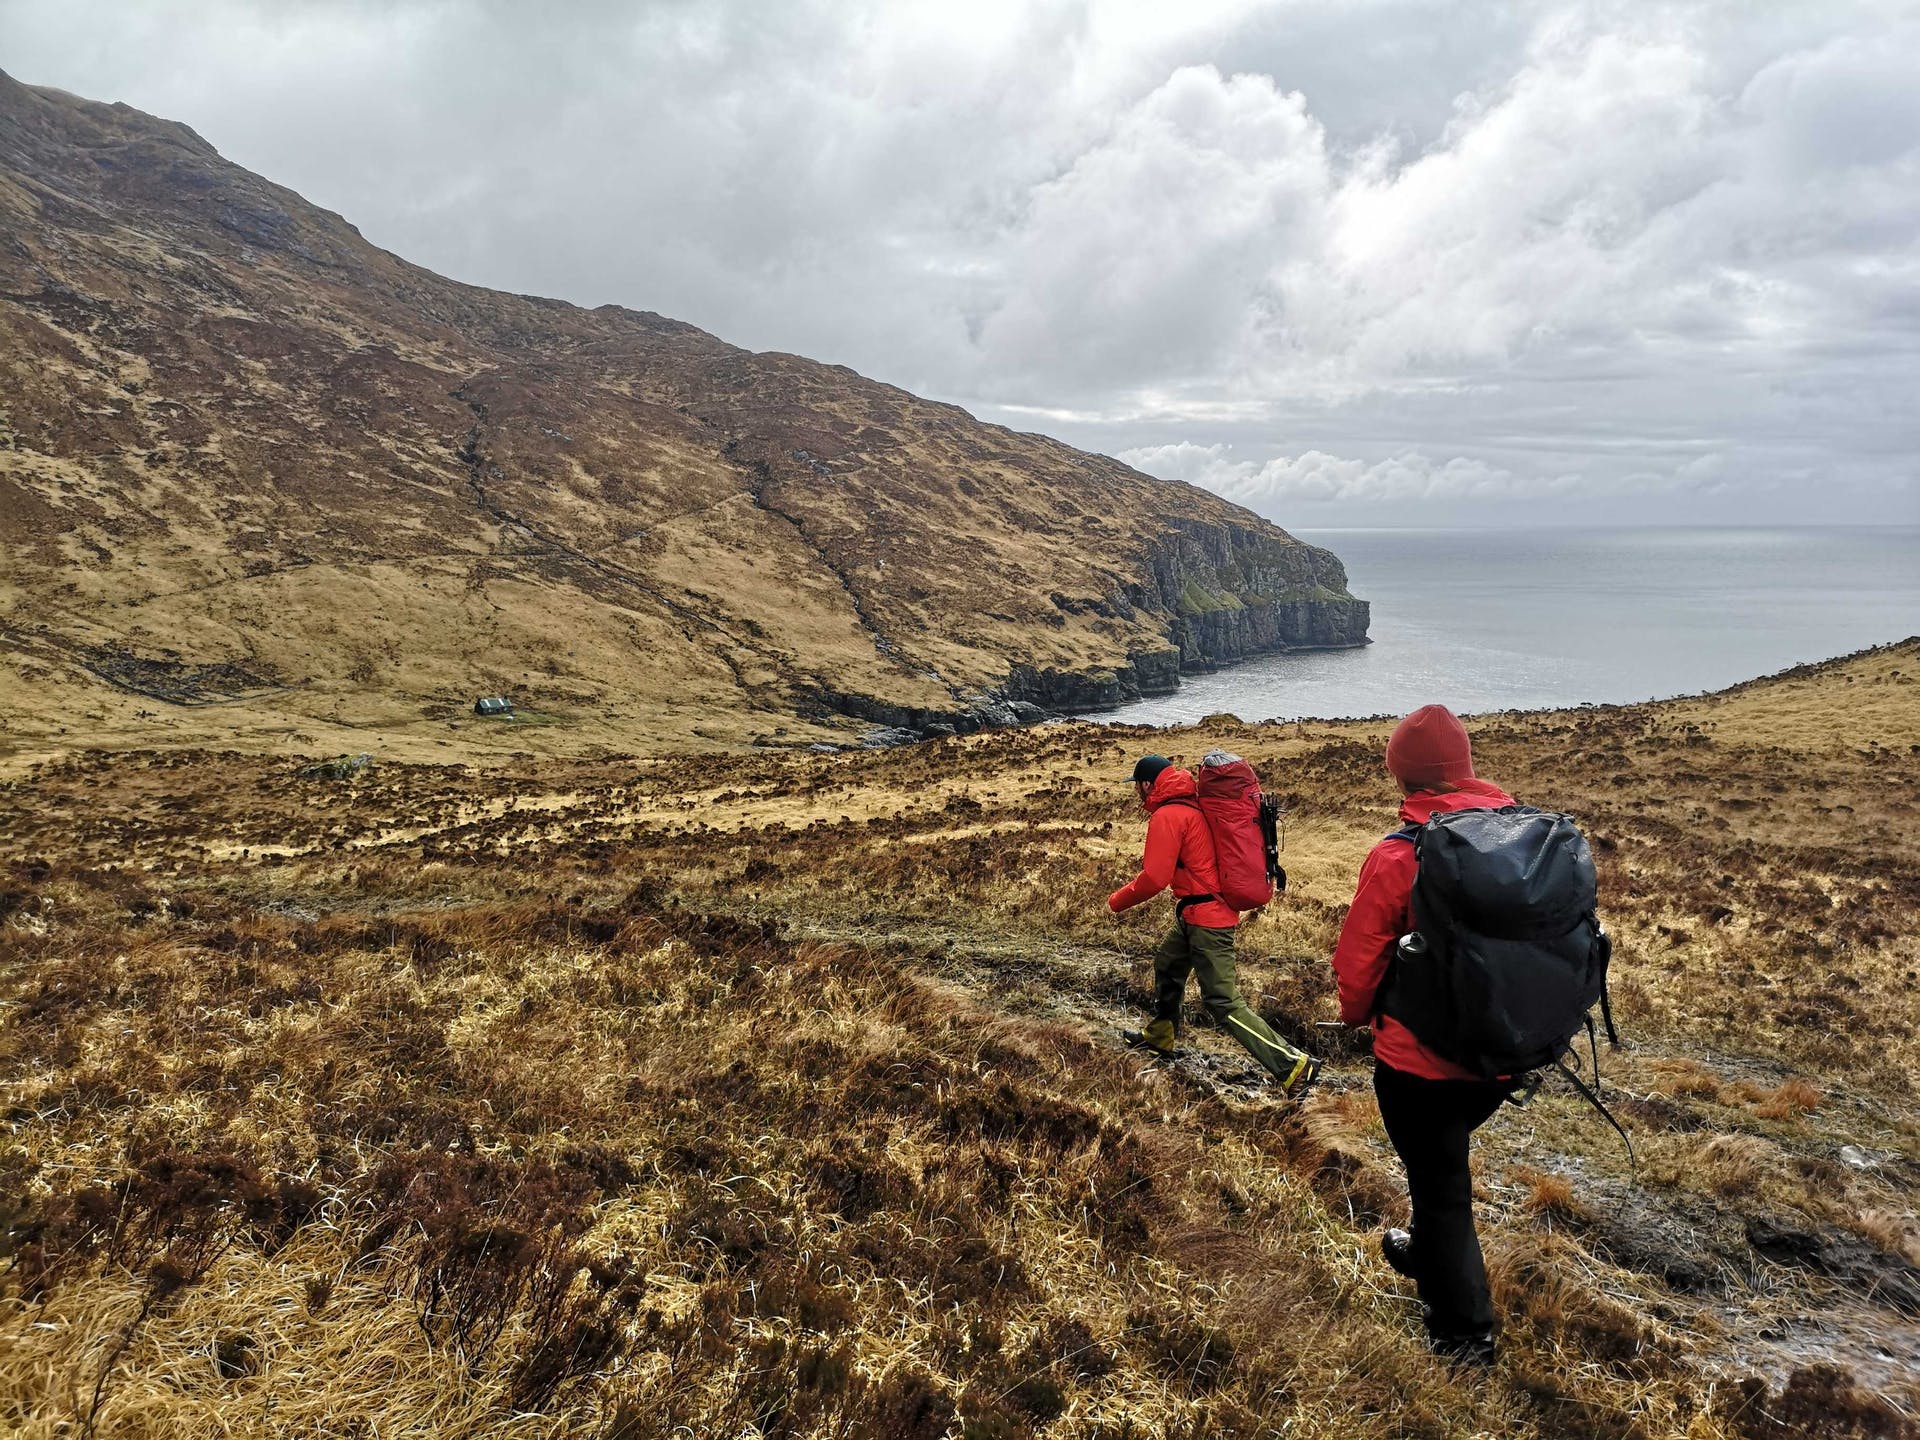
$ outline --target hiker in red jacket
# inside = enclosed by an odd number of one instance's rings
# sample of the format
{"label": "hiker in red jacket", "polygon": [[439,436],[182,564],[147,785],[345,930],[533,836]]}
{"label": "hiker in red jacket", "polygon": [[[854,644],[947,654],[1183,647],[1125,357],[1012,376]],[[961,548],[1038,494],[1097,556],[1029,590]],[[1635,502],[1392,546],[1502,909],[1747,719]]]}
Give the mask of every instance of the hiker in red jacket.
{"label": "hiker in red jacket", "polygon": [[1139,761],[1132,775],[1136,791],[1149,816],[1143,864],[1137,878],[1108,897],[1109,908],[1117,914],[1171,888],[1176,898],[1174,925],[1155,953],[1156,1000],[1154,1020],[1142,1032],[1127,1032],[1128,1041],[1167,1057],[1174,1054],[1180,1011],[1188,975],[1197,972],[1205,1008],[1293,1096],[1303,1095],[1317,1077],[1321,1063],[1284,1042],[1238,995],[1234,943],[1240,913],[1216,899],[1218,884],[1213,840],[1196,800],[1195,776],[1161,756],[1148,754]]}
{"label": "hiker in red jacket", "polygon": [[[1416,872],[1415,847],[1397,833],[1376,843],[1360,870],[1358,885],[1333,957],[1342,1022],[1354,1026],[1372,1025],[1376,1093],[1385,1128],[1406,1169],[1412,1206],[1412,1230],[1388,1229],[1381,1246],[1390,1266],[1417,1282],[1432,1348],[1453,1360],[1487,1365],[1494,1359],[1492,1300],[1473,1219],[1468,1153],[1470,1134],[1492,1115],[1513,1088],[1505,1082],[1485,1080],[1434,1053],[1397,1021],[1378,1012],[1376,998],[1398,939],[1412,929],[1411,898]],[[1407,825],[1422,825],[1435,812],[1513,805],[1513,797],[1474,775],[1469,738],[1460,721],[1443,706],[1429,705],[1411,713],[1396,727],[1386,749],[1386,764],[1405,795],[1398,814]]]}

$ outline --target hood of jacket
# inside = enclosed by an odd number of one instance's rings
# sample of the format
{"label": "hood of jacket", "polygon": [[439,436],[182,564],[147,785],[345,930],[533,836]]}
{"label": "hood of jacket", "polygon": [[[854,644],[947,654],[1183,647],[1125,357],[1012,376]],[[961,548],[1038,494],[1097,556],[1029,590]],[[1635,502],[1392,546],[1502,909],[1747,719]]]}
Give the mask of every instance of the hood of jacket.
{"label": "hood of jacket", "polygon": [[1399,810],[1400,819],[1411,824],[1423,824],[1436,813],[1468,809],[1499,808],[1517,803],[1513,797],[1489,782],[1475,778],[1461,782],[1457,790],[1446,792],[1421,791],[1404,798]]}
{"label": "hood of jacket", "polygon": [[1146,809],[1150,812],[1171,800],[1197,797],[1197,783],[1194,776],[1186,769],[1178,767],[1169,767],[1157,777],[1145,802]]}

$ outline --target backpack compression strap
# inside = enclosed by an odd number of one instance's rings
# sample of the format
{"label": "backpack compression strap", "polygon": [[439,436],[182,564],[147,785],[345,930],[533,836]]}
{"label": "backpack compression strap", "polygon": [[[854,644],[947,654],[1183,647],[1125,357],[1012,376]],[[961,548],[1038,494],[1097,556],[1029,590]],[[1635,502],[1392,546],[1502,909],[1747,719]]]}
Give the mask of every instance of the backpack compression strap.
{"label": "backpack compression strap", "polygon": [[1571,1047],[1552,1062],[1555,1068],[1570,1081],[1587,1101],[1618,1134],[1626,1148],[1632,1170],[1637,1174],[1637,1158],[1626,1130],[1601,1101],[1597,1092],[1600,1081],[1596,1035],[1592,1019],[1589,1015],[1586,1022],[1595,1075],[1595,1086],[1591,1090],[1580,1076],[1576,1069],[1567,1065],[1563,1055],[1573,1053]]}
{"label": "backpack compression strap", "polygon": [[1594,929],[1598,943],[1603,947],[1600,1003],[1604,1022],[1611,1046],[1617,1049],[1622,1045],[1611,1011],[1609,984],[1607,971],[1610,966],[1612,951],[1612,939],[1600,924],[1596,913],[1589,912],[1587,919]]}

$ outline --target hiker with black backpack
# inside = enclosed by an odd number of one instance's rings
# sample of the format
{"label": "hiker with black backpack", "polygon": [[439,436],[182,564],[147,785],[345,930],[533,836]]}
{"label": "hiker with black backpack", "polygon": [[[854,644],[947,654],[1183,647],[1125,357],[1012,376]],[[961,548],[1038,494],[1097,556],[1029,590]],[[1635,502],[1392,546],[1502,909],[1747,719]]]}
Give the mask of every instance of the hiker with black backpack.
{"label": "hiker with black backpack", "polygon": [[1240,998],[1234,949],[1240,911],[1266,904],[1285,877],[1261,828],[1261,796],[1250,766],[1238,757],[1215,751],[1203,763],[1204,782],[1159,754],[1143,756],[1131,774],[1140,803],[1149,815],[1142,869],[1134,880],[1109,896],[1109,907],[1116,915],[1171,888],[1176,898],[1174,924],[1155,952],[1155,1017],[1143,1031],[1126,1033],[1128,1041],[1164,1057],[1174,1055],[1187,976],[1197,974],[1206,1011],[1295,1097],[1303,1095],[1319,1074],[1320,1062],[1285,1042]]}
{"label": "hiker with black backpack", "polygon": [[1388,742],[1385,764],[1402,789],[1401,827],[1376,843],[1367,857],[1333,959],[1343,1023],[1372,1027],[1376,1093],[1385,1129],[1408,1174],[1412,1229],[1387,1229],[1381,1246],[1387,1263],[1416,1282],[1432,1349],[1457,1362],[1489,1365],[1495,1357],[1491,1295],[1473,1217],[1469,1149],[1470,1135],[1519,1089],[1528,1073],[1559,1062],[1596,1001],[1604,1004],[1608,943],[1595,915],[1595,880],[1590,852],[1569,817],[1520,806],[1504,790],[1476,776],[1465,726],[1444,706],[1428,705],[1402,719]]}

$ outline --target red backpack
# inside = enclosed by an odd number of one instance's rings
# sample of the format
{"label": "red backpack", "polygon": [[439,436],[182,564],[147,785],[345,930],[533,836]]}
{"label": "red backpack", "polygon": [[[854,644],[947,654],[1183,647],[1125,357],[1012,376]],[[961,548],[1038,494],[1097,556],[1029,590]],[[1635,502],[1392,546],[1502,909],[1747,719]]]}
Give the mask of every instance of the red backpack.
{"label": "red backpack", "polygon": [[1218,749],[1207,753],[1197,771],[1198,805],[1213,840],[1219,884],[1217,898],[1234,910],[1251,911],[1266,905],[1285,888],[1286,875],[1278,860],[1278,802],[1263,795],[1253,769],[1243,758]]}

